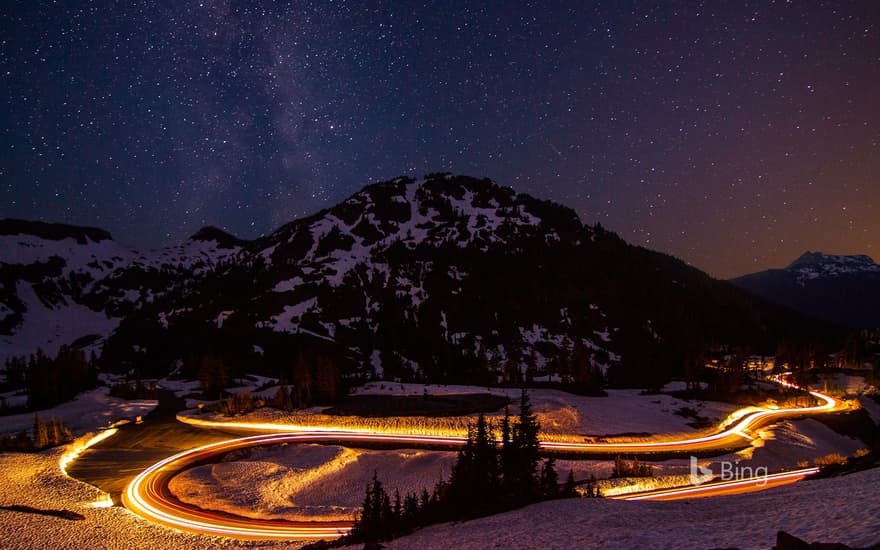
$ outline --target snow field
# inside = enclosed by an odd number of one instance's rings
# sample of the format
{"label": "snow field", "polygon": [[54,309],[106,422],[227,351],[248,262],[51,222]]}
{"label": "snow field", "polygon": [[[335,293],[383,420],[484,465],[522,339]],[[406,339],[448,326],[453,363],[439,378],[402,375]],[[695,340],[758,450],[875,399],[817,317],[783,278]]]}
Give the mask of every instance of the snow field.
{"label": "snow field", "polygon": [[175,477],[170,484],[171,491],[182,501],[212,510],[218,510],[247,517],[295,520],[350,520],[362,503],[366,486],[374,471],[392,496],[397,489],[402,497],[408,492],[420,493],[423,488],[431,489],[441,477],[448,477],[455,459],[454,452],[414,450],[377,451],[318,445],[291,445],[281,447],[253,450],[244,457],[229,457],[224,462],[196,467]]}
{"label": "snow field", "polygon": [[465,522],[432,526],[386,544],[388,549],[427,548],[448,548],[481,550],[489,548],[540,548],[544,549],[597,548],[611,549],[716,548],[767,549],[775,544],[777,530],[784,530],[807,541],[839,542],[856,547],[869,547],[880,543],[880,528],[877,523],[880,506],[876,493],[880,483],[880,468],[843,477],[806,481],[762,492],[713,498],[663,502],[635,502],[606,499],[575,499],[545,502],[502,514]]}

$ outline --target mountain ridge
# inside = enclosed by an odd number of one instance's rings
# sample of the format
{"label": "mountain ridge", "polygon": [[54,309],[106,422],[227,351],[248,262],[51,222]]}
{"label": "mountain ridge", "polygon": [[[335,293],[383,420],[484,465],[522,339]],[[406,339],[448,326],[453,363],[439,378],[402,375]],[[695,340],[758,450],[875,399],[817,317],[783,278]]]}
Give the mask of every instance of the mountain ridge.
{"label": "mountain ridge", "polygon": [[63,345],[87,336],[98,336],[93,349],[97,350],[122,319],[144,304],[156,299],[187,278],[202,275],[220,261],[239,249],[223,249],[217,242],[188,240],[178,245],[146,251],[131,248],[114,240],[109,232],[100,229],[52,223],[5,219],[0,222],[0,362],[12,356],[33,354],[38,348],[52,356]]}
{"label": "mountain ridge", "polygon": [[[232,373],[253,367],[278,376],[304,362],[311,364],[306,380],[346,380],[379,377],[388,379],[519,383],[537,379],[595,384],[601,377],[617,384],[654,383],[693,364],[699,366],[699,355],[708,348],[742,344],[766,350],[782,339],[829,332],[824,325],[804,321],[789,312],[763,303],[675,258],[629,244],[600,226],[583,225],[573,209],[519,193],[486,179],[432,173],[419,181],[404,177],[368,185],[340,203],[284,225],[254,241],[243,241],[216,229],[201,230],[195,236],[237,239],[232,249],[215,240],[193,240],[146,255],[109,242],[73,246],[53,255],[64,263],[50,272],[38,267],[51,258],[53,247],[19,235],[15,244],[31,251],[30,262],[2,267],[5,339],[14,339],[18,329],[8,313],[28,321],[22,303],[35,304],[54,293],[64,304],[82,306],[113,321],[100,340],[108,368],[158,375],[177,367],[195,376],[205,357],[222,357]],[[29,268],[39,272],[29,278],[20,274]]]}
{"label": "mountain ridge", "polygon": [[23,235],[30,235],[52,240],[62,240],[66,238],[73,238],[80,244],[86,244],[87,240],[98,242],[105,240],[112,240],[111,234],[103,229],[93,227],[77,226],[61,223],[47,222],[35,220],[26,220],[11,218],[2,218],[0,222],[0,236]]}

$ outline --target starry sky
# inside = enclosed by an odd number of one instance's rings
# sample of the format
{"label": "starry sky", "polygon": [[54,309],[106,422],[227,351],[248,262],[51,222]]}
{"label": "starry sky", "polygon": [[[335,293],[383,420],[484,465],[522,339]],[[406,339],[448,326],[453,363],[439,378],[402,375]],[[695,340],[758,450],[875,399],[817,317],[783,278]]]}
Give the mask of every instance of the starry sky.
{"label": "starry sky", "polygon": [[339,201],[371,182],[444,170],[482,177],[573,207],[585,223],[601,223],[629,241],[675,255],[719,278],[785,265],[805,250],[880,255],[880,1],[645,2],[377,1],[234,2],[205,0],[60,2],[6,0],[0,8],[0,215],[103,227],[129,245],[152,247],[178,242],[208,223],[249,239]]}

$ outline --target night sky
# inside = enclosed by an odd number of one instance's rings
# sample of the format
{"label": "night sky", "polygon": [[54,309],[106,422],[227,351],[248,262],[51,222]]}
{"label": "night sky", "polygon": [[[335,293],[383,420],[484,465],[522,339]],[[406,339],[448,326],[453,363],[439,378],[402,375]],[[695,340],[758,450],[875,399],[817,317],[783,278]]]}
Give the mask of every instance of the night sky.
{"label": "night sky", "polygon": [[0,9],[0,216],[100,226],[122,242],[147,248],[177,242],[209,223],[249,239],[341,200],[369,182],[444,170],[493,179],[521,191],[572,206],[586,223],[599,222],[633,242],[676,255],[720,278],[787,264],[805,250],[880,255],[880,2],[672,2],[404,2],[260,2],[186,1],[55,2],[5,0]]}

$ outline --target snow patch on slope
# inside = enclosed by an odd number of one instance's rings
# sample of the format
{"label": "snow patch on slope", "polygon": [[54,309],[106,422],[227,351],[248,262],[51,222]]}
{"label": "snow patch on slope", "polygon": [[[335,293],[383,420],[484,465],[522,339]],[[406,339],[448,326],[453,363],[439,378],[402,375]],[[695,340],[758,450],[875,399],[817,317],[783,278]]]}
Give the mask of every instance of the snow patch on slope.
{"label": "snow patch on slope", "polygon": [[50,307],[41,301],[29,283],[19,282],[17,286],[18,295],[27,309],[19,326],[14,330],[12,335],[0,335],[0,364],[10,357],[30,355],[40,348],[46,355],[54,357],[63,344],[68,344],[81,337],[94,334],[105,339],[118,325],[121,319],[108,317],[105,313],[92,310],[80,304],[63,302]]}

